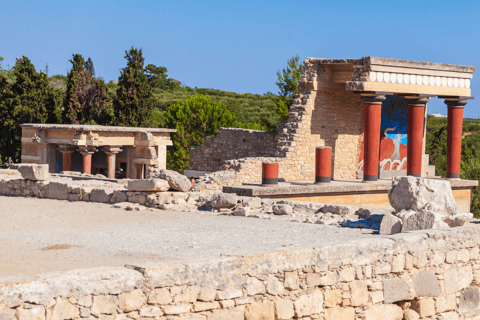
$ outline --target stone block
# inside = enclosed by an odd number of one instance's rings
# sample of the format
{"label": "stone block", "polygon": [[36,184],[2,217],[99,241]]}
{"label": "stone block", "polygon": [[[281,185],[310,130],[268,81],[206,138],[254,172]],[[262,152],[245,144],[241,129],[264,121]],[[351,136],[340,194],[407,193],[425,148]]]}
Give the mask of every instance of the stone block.
{"label": "stone block", "polygon": [[128,201],[128,197],[125,190],[114,190],[112,196],[111,200],[110,200],[112,204],[117,203],[127,202]]}
{"label": "stone block", "polygon": [[47,164],[23,164],[17,168],[23,178],[28,180],[39,181],[43,181],[48,180],[50,174],[49,173],[49,165]]}
{"label": "stone block", "polygon": [[88,308],[92,306],[92,296],[88,295],[86,295],[78,298],[76,304],[80,305],[81,306],[86,307]]}
{"label": "stone block", "polygon": [[274,204],[272,207],[272,209],[275,215],[289,215],[293,213],[293,208],[291,205],[287,204]]}
{"label": "stone block", "polygon": [[294,303],[295,317],[299,318],[312,315],[317,314],[323,311],[323,294],[319,291],[315,291],[312,293],[307,295],[303,295],[298,298]]}
{"label": "stone block", "polygon": [[365,306],[368,302],[368,289],[367,284],[365,281],[361,280],[357,280],[349,284],[351,292],[351,302],[352,306],[358,307],[361,306]]}
{"label": "stone block", "polygon": [[209,302],[215,300],[216,296],[216,289],[212,287],[206,286],[204,287],[200,287],[198,298],[199,301]]}
{"label": "stone block", "polygon": [[324,306],[330,308],[335,307],[341,303],[343,299],[342,291],[339,289],[335,289],[331,290],[326,290],[324,293]]}
{"label": "stone block", "polygon": [[404,300],[408,300],[410,297],[409,288],[406,282],[402,279],[388,279],[383,281],[384,295],[385,303],[389,304],[395,302]]}
{"label": "stone block", "polygon": [[294,317],[295,313],[294,312],[294,308],[293,303],[291,300],[278,298],[275,302],[275,306],[277,318],[279,320],[288,320]]}
{"label": "stone block", "polygon": [[473,276],[472,267],[473,266],[469,265],[464,267],[458,268],[453,268],[445,271],[444,276],[444,289],[447,294],[454,293],[470,286],[470,285],[473,280]]}
{"label": "stone block", "polygon": [[353,215],[359,208],[355,206],[349,205],[342,205],[326,204],[328,205],[324,205],[321,209],[321,212],[326,213],[330,213],[338,215]]}
{"label": "stone block", "polygon": [[217,300],[224,300],[237,298],[242,296],[243,295],[242,290],[237,289],[230,287],[223,290],[217,290],[216,299]]}
{"label": "stone block", "polygon": [[111,198],[113,194],[113,189],[107,188],[93,188],[90,194],[90,201],[94,202],[103,203],[109,203]]}
{"label": "stone block", "polygon": [[462,313],[474,310],[476,310],[480,309],[480,288],[476,287],[469,287],[463,290],[462,289],[459,299],[459,312]]}
{"label": "stone block", "polygon": [[148,296],[148,303],[152,304],[156,304],[163,305],[171,303],[173,301],[169,291],[168,288],[162,288],[158,289],[155,289],[150,292]]}
{"label": "stone block", "polygon": [[15,315],[13,310],[9,309],[4,309],[6,310],[0,310],[0,320],[16,320]]}
{"label": "stone block", "polygon": [[175,171],[164,169],[159,169],[161,170],[156,170],[149,174],[148,179],[159,179],[166,180],[171,188],[175,190],[185,192],[189,191],[192,187],[192,183],[186,176],[179,173]]}
{"label": "stone block", "polygon": [[411,308],[417,312],[420,316],[422,318],[433,316],[435,315],[435,304],[433,299],[431,298],[422,299],[420,300],[416,298],[412,301]]}
{"label": "stone block", "polygon": [[365,320],[403,320],[403,313],[402,309],[398,306],[394,304],[381,304],[379,305],[375,305],[371,307],[365,311]]}
{"label": "stone block", "polygon": [[163,313],[160,309],[159,307],[155,306],[153,307],[149,307],[141,308],[139,312],[140,317],[158,317],[163,315]]}
{"label": "stone block", "polygon": [[446,216],[443,220],[448,226],[453,227],[468,225],[473,218],[473,214],[471,213],[461,213],[451,216]]}
{"label": "stone block", "polygon": [[217,302],[197,302],[193,304],[193,309],[195,312],[199,312],[211,310],[218,309],[220,308],[220,304]]}
{"label": "stone block", "polygon": [[238,307],[229,309],[217,310],[213,311],[211,314],[207,314],[207,320],[226,320],[224,319],[231,320],[245,320],[244,314],[245,310],[245,307],[241,306],[243,307]]}
{"label": "stone block", "polygon": [[455,310],[457,306],[456,298],[456,294],[448,294],[444,296],[440,296],[436,298],[435,306],[437,314],[438,313],[440,313],[452,310]]}
{"label": "stone block", "polygon": [[66,300],[64,300],[61,298],[57,298],[54,306],[52,310],[50,315],[49,320],[63,320],[72,319],[76,317],[75,308],[76,307]]}
{"label": "stone block", "polygon": [[324,320],[354,320],[355,318],[355,309],[351,307],[343,308],[338,307],[334,308],[329,308],[325,309],[325,313]]}
{"label": "stone block", "polygon": [[299,279],[298,274],[295,270],[294,272],[285,272],[285,274],[284,287],[290,290],[295,290],[299,288]]}
{"label": "stone block", "polygon": [[246,292],[248,296],[252,296],[258,294],[263,294],[266,292],[265,289],[265,285],[260,281],[256,278],[252,277],[249,277],[247,280],[246,287]]}
{"label": "stone block", "polygon": [[373,303],[371,304],[376,304],[384,301],[384,296],[383,291],[375,291],[373,292],[369,292],[370,296],[370,298],[369,302]]}
{"label": "stone block", "polygon": [[415,292],[415,297],[437,297],[440,293],[440,285],[437,276],[433,272],[429,271],[420,271],[414,276],[413,280]]}
{"label": "stone block", "polygon": [[355,278],[355,269],[352,267],[338,271],[339,274],[340,280],[342,282],[350,282],[354,280]]}
{"label": "stone block", "polygon": [[321,277],[320,280],[320,285],[323,286],[328,286],[338,284],[336,283],[340,282],[340,278],[338,272],[336,271],[330,271],[326,273],[326,275]]}
{"label": "stone block", "polygon": [[403,255],[398,255],[393,257],[392,266],[392,272],[396,273],[401,272],[404,270],[405,266],[405,255],[401,254]]}
{"label": "stone block", "polygon": [[279,279],[275,277],[270,275],[267,281],[267,285],[266,287],[267,293],[271,294],[272,295],[277,295],[284,290],[284,288],[282,284],[279,280]]}
{"label": "stone block", "polygon": [[245,320],[275,320],[275,312],[274,305],[271,301],[266,301],[262,303],[254,303],[250,305],[245,308]]}
{"label": "stone block", "polygon": [[420,317],[418,313],[411,309],[407,309],[405,310],[404,311],[404,320],[418,320]]}
{"label": "stone block", "polygon": [[92,314],[97,316],[101,314],[115,314],[118,301],[116,296],[106,296],[100,295],[98,296],[94,296],[93,299],[93,303],[91,308],[91,312]]}
{"label": "stone block", "polygon": [[45,309],[43,306],[29,305],[28,304],[28,308],[26,308],[27,306],[20,307],[16,309],[16,316],[18,320],[45,320]]}
{"label": "stone block", "polygon": [[407,218],[403,223],[402,232],[431,229],[434,225],[435,221],[435,213],[431,211],[426,210],[422,210]]}
{"label": "stone block", "polygon": [[67,183],[59,182],[50,182],[48,185],[48,198],[52,199],[63,200],[68,200],[68,188]]}
{"label": "stone block", "polygon": [[315,273],[308,273],[306,276],[306,281],[307,287],[312,288],[316,286],[320,285],[321,281],[320,279],[321,277],[319,274]]}
{"label": "stone block", "polygon": [[129,292],[122,293],[118,295],[118,307],[124,312],[129,312],[137,310],[139,310],[142,306],[147,300],[146,296],[143,293],[140,289],[136,289]]}
{"label": "stone block", "polygon": [[251,209],[255,209],[263,207],[262,206],[261,198],[255,197],[245,197],[247,198],[242,198],[242,200],[240,204],[239,203],[239,207],[247,207]]}
{"label": "stone block", "polygon": [[231,193],[227,193],[217,192],[212,196],[211,205],[212,207],[217,209],[224,208],[230,208],[236,206],[237,202],[237,198],[236,194]]}
{"label": "stone block", "polygon": [[158,192],[163,191],[167,191],[170,187],[167,181],[166,180],[158,179],[137,179],[133,180],[129,180],[127,186],[128,191],[154,191]]}
{"label": "stone block", "polygon": [[178,305],[168,305],[161,307],[163,308],[163,312],[168,315],[173,315],[184,314],[190,312],[192,307],[190,304],[180,304]]}
{"label": "stone block", "polygon": [[402,220],[399,218],[389,213],[388,213],[383,216],[382,221],[380,225],[380,229],[379,233],[382,235],[389,235],[399,233],[402,231],[402,225],[403,227]]}
{"label": "stone block", "polygon": [[137,195],[133,195],[128,197],[128,202],[142,204],[140,205],[145,205],[147,197],[143,194],[139,194]]}

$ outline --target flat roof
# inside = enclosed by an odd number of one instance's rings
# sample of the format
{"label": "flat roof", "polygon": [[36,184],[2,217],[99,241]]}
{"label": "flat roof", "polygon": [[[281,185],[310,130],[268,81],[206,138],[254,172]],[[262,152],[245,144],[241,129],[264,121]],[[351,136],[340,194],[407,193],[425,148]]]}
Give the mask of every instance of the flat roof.
{"label": "flat roof", "polygon": [[52,124],[30,123],[24,123],[19,126],[23,128],[46,129],[72,130],[79,131],[93,131],[116,132],[176,132],[176,129],[160,128],[154,128],[132,127],[109,126],[93,125],[83,125],[61,124]]}

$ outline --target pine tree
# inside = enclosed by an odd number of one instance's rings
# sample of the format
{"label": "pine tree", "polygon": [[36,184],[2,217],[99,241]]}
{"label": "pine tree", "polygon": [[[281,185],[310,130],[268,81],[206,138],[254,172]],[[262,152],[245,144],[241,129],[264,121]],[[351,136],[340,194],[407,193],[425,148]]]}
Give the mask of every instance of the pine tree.
{"label": "pine tree", "polygon": [[150,108],[153,103],[152,98],[153,98],[152,89],[144,69],[144,59],[142,55],[142,51],[132,47],[129,52],[125,51],[125,58],[127,61],[127,66],[121,70],[121,74],[119,78],[117,93],[117,97],[114,103],[114,107],[115,121],[117,125],[124,126],[143,127],[148,125],[151,113]]}

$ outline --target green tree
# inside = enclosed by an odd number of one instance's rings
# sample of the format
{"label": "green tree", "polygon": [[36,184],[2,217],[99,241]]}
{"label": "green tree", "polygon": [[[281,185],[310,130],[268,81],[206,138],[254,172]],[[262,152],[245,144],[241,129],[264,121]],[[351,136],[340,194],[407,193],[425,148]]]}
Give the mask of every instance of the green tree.
{"label": "green tree", "polygon": [[85,63],[84,66],[85,70],[89,71],[91,73],[92,77],[95,77],[95,71],[93,63],[90,57],[89,57]]}
{"label": "green tree", "polygon": [[177,132],[172,134],[173,146],[168,149],[167,160],[167,168],[180,172],[189,167],[190,149],[202,144],[206,136],[216,136],[220,127],[230,127],[236,122],[236,116],[229,111],[226,106],[220,103],[215,103],[211,101],[210,96],[199,95],[187,97],[184,101],[181,101],[169,107],[164,117],[164,127],[177,129]]}
{"label": "green tree", "polygon": [[179,87],[172,78],[168,78],[167,73],[167,68],[162,66],[156,66],[153,64],[148,64],[145,69],[148,79],[152,86],[152,87],[157,88],[163,90],[169,90],[174,89]]}
{"label": "green tree", "polygon": [[85,70],[85,62],[83,57],[79,54],[72,54],[73,58],[69,60],[72,64],[72,67],[70,71],[67,75],[67,85],[64,104],[62,114],[62,121],[65,123],[74,123],[74,119],[76,118],[76,110],[78,106],[79,102],[79,98],[75,91],[77,87],[80,80],[79,73]]}
{"label": "green tree", "polygon": [[280,98],[276,108],[277,114],[280,118],[280,119],[284,119],[288,117],[288,111],[293,102],[293,98],[297,91],[297,87],[303,71],[303,64],[299,60],[298,54],[287,61],[287,67],[282,70],[282,72],[278,71],[277,74],[278,82],[277,80],[276,84],[279,88],[279,94]]}
{"label": "green tree", "polygon": [[132,47],[129,52],[125,51],[125,58],[127,61],[127,66],[121,70],[117,91],[117,96],[114,102],[114,107],[115,121],[117,125],[126,126],[142,127],[148,125],[151,111],[150,108],[153,103],[153,95],[152,88],[144,69],[144,59],[142,55],[142,51]]}
{"label": "green tree", "polygon": [[25,123],[55,123],[58,121],[57,114],[59,100],[56,96],[55,90],[49,83],[47,75],[42,72],[38,73],[33,65],[27,57],[23,56],[21,59],[17,59],[13,71],[16,81],[12,83],[6,83],[4,76],[0,82],[0,89],[1,93],[0,106],[0,112],[1,130],[0,143],[1,157],[4,162],[9,156],[15,161],[20,161],[21,143],[21,131],[20,124]]}

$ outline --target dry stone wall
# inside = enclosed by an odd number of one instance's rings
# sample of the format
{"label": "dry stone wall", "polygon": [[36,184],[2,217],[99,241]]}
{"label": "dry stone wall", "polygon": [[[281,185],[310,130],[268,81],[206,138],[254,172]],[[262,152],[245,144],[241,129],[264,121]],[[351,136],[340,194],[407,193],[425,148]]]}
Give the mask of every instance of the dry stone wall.
{"label": "dry stone wall", "polygon": [[[272,161],[280,163],[279,177],[287,181],[315,180],[315,147],[327,145],[333,147],[332,166],[334,179],[357,179],[357,168],[363,134],[363,103],[359,95],[345,89],[345,85],[337,81],[338,72],[354,72],[352,65],[343,66],[344,70],[333,70],[331,66],[319,64],[315,58],[307,58],[304,62],[304,70],[298,86],[298,90],[290,110],[288,119],[278,126],[272,144],[275,150]],[[259,156],[251,153],[245,154],[242,149],[248,150],[250,143],[254,148],[257,142],[253,139],[254,135],[244,137],[238,141],[231,134],[227,140],[224,130],[220,139],[213,138],[204,145],[192,150],[191,157],[191,169],[195,170],[218,171],[234,170],[234,176],[231,183],[240,184],[244,182],[261,182],[261,163],[264,157],[272,157],[271,152],[263,153],[263,147],[259,147]],[[209,178],[209,182],[200,179],[199,184],[213,184]],[[221,154],[228,154],[228,157],[222,158]],[[238,153],[232,152],[238,147]],[[217,160],[211,160],[215,155]],[[209,186],[203,189],[214,188]]]}
{"label": "dry stone wall", "polygon": [[126,268],[101,268],[78,270],[38,277],[31,281],[0,285],[0,318],[7,320],[65,320],[69,319],[108,320],[148,319],[163,320],[215,320],[219,319],[242,320],[285,320],[289,319],[360,320],[440,319],[447,320],[472,320],[480,318],[480,260],[479,249],[480,227],[474,226],[447,230],[433,230],[382,237],[362,243],[352,241],[327,247],[298,249],[226,258],[210,261],[171,265],[130,266]]}

